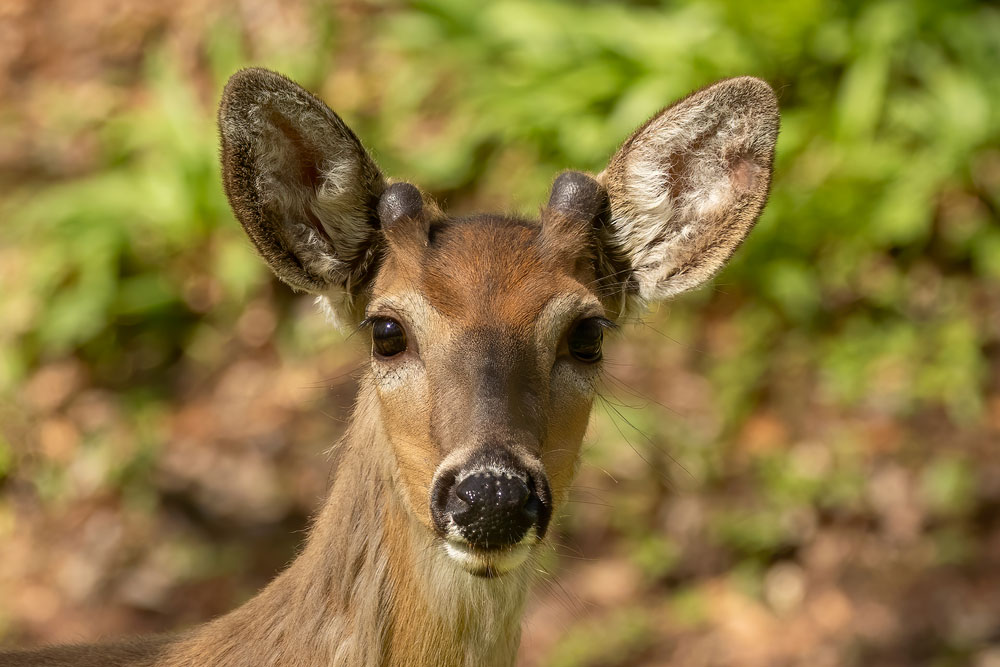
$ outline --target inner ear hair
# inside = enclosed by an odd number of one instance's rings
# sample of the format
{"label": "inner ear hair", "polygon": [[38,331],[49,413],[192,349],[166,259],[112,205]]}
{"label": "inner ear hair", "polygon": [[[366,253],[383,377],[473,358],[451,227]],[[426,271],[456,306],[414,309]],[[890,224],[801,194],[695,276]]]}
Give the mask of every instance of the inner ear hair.
{"label": "inner ear hair", "polygon": [[608,255],[631,268],[628,282],[622,284],[631,302],[641,307],[645,302],[666,298],[704,283],[723,266],[754,226],[768,195],[779,120],[776,96],[766,82],[749,76],[722,81],[696,92],[655,115],[624,143],[598,178],[607,187],[611,214],[603,245]]}
{"label": "inner ear hair", "polygon": [[294,288],[349,301],[362,288],[378,254],[378,219],[374,210],[385,185],[382,175],[352,131],[328,106],[292,81],[276,73],[257,67],[235,73],[224,89],[219,111],[223,181],[232,209],[255,246],[277,276]]}

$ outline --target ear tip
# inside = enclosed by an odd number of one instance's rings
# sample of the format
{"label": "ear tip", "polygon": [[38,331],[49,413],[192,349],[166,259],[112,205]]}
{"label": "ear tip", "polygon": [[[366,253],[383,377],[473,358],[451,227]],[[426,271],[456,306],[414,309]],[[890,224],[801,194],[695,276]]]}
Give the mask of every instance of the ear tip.
{"label": "ear tip", "polygon": [[750,134],[759,148],[771,147],[764,152],[772,151],[778,136],[780,124],[780,112],[777,94],[770,84],[763,79],[755,76],[747,75],[720,80],[691,97],[697,97],[724,110],[733,117],[743,119],[753,130]]}
{"label": "ear tip", "polygon": [[770,83],[760,77],[752,75],[743,75],[726,79],[719,83],[725,83],[734,86],[740,87],[749,90],[753,90],[762,94],[768,94],[774,97],[774,91]]}
{"label": "ear tip", "polygon": [[265,93],[271,93],[283,90],[287,91],[306,92],[297,83],[277,72],[261,67],[254,66],[239,69],[230,76],[223,89],[220,102],[220,117],[227,115],[230,111],[252,105]]}
{"label": "ear tip", "polygon": [[718,83],[726,86],[732,99],[749,108],[757,115],[777,119],[779,115],[779,106],[777,94],[773,88],[766,80],[753,76],[747,75],[724,80]]}
{"label": "ear tip", "polygon": [[225,91],[244,89],[254,87],[259,87],[261,84],[279,81],[285,82],[290,81],[288,78],[274,71],[262,67],[252,66],[239,69],[230,76],[224,88]]}
{"label": "ear tip", "polygon": [[238,70],[231,75],[224,86],[220,101],[218,114],[220,122],[233,114],[239,114],[241,109],[245,106],[250,99],[257,97],[255,92],[263,88],[276,77],[281,77],[277,73],[258,67],[246,67]]}
{"label": "ear tip", "polygon": [[238,69],[228,78],[221,95],[217,116],[218,126],[223,140],[239,141],[244,140],[254,112],[266,99],[276,96],[312,100],[323,105],[296,82],[279,73],[263,67],[252,66]]}

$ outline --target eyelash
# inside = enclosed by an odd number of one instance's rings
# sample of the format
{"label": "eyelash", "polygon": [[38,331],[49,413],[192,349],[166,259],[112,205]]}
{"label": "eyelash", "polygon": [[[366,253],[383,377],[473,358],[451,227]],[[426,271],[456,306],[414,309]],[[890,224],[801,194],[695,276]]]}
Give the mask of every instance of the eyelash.
{"label": "eyelash", "polygon": [[590,316],[592,317],[580,318],[581,319],[593,319],[597,321],[605,330],[611,331],[615,331],[619,329],[620,325],[608,319],[601,316]]}

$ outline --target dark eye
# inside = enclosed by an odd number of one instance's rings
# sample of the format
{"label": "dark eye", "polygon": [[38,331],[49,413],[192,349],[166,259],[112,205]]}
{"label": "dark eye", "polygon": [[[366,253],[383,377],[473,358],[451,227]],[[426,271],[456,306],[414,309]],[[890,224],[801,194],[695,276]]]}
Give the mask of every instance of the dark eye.
{"label": "dark eye", "polygon": [[407,349],[407,343],[405,331],[402,325],[394,319],[383,317],[373,318],[371,326],[372,330],[373,349],[375,354],[381,357],[391,357],[401,353]]}
{"label": "dark eye", "polygon": [[569,350],[573,357],[582,362],[591,363],[599,361],[602,356],[602,348],[604,324],[600,318],[588,318],[577,322],[568,334],[568,344]]}

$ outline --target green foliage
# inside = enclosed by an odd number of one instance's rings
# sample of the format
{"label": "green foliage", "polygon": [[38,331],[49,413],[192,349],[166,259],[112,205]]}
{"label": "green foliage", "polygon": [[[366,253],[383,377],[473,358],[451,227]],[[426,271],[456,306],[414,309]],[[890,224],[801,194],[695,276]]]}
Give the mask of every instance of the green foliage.
{"label": "green foliage", "polygon": [[651,643],[652,630],[649,617],[640,609],[625,609],[602,621],[599,628],[589,627],[578,628],[564,636],[549,658],[548,664],[554,667],[581,667],[589,665],[621,665],[634,663],[644,648]]}
{"label": "green foliage", "polygon": [[187,83],[180,80],[166,63],[152,59],[147,69],[151,98],[147,106],[111,119],[101,131],[103,169],[74,181],[30,187],[8,202],[11,223],[0,243],[18,265],[6,267],[0,310],[25,309],[29,312],[0,336],[0,345],[13,346],[19,361],[4,379],[8,385],[39,359],[76,352],[99,364],[121,364],[131,351],[147,366],[163,365],[177,352],[202,309],[195,299],[200,282],[210,281],[228,297],[242,298],[265,277],[260,265],[243,248],[245,242],[234,225],[219,184],[213,120]]}
{"label": "green foliage", "polygon": [[0,481],[3,480],[11,469],[13,465],[14,452],[10,445],[0,436]]}
{"label": "green foliage", "polygon": [[[120,489],[130,504],[152,511],[156,501],[145,485],[165,432],[161,422],[180,360],[211,371],[226,364],[230,332],[249,301],[262,298],[282,313],[296,307],[285,291],[270,291],[267,274],[229,212],[218,176],[214,107],[225,78],[241,65],[260,64],[285,72],[325,98],[364,139],[387,174],[422,184],[456,212],[492,207],[533,215],[559,169],[599,170],[629,132],[669,101],[722,77],[752,73],[773,83],[783,111],[771,200],[755,232],[714,285],[664,307],[631,331],[623,370],[609,362],[608,402],[600,405],[588,455],[593,465],[621,483],[606,530],[620,540],[630,561],[654,586],[691,570],[678,537],[664,534],[660,499],[685,486],[700,489],[696,537],[751,590],[771,562],[804,540],[818,515],[870,511],[869,475],[882,455],[912,454],[917,499],[943,525],[932,530],[935,559],[956,565],[976,556],[975,536],[965,526],[983,484],[967,452],[927,452],[936,439],[865,430],[931,417],[975,438],[989,432],[989,406],[999,390],[990,373],[1000,342],[995,310],[1000,296],[1000,9],[974,2],[786,0],[762,5],[731,0],[656,2],[419,0],[405,5],[373,3],[371,22],[342,24],[321,2],[309,6],[314,19],[308,45],[271,51],[248,43],[241,26],[225,21],[205,28],[200,78],[181,73],[165,46],[150,49],[141,71],[141,103],[117,105],[96,131],[96,157],[87,173],[63,180],[28,180],[0,198],[0,399],[14,395],[41,365],[73,357],[86,368],[91,385],[118,390],[137,439],[122,453],[105,433],[87,434],[79,458],[95,472],[94,486]],[[548,657],[553,665],[628,664],[653,642],[654,629],[641,609],[626,608],[599,629],[575,629]],[[706,594],[695,585],[666,594],[668,612],[682,625],[699,626],[708,616]],[[58,464],[38,464],[32,481],[44,501],[65,499],[70,476]],[[278,318],[276,345],[314,352],[319,332],[290,317]],[[83,124],[70,107],[42,109],[71,135]],[[17,470],[16,450],[0,437],[0,482]],[[171,559],[210,562],[195,545],[179,545]],[[684,367],[691,388],[676,389],[669,374]],[[782,427],[761,435],[760,414]],[[640,386],[641,400],[615,373]]]}
{"label": "green foliage", "polygon": [[[950,358],[909,360],[919,388],[910,399],[960,402],[956,415],[965,419],[976,414],[978,341],[962,295],[973,276],[954,269],[971,265],[984,279],[995,280],[998,231],[987,213],[956,221],[940,202],[945,192],[970,191],[995,205],[1000,195],[977,184],[976,156],[998,141],[1000,81],[995,65],[1000,49],[1000,17],[994,8],[968,4],[791,2],[753,13],[737,2],[677,3],[668,6],[507,0],[479,7],[451,0],[425,0],[410,10],[390,12],[375,31],[371,55],[386,69],[378,106],[357,118],[358,130],[375,148],[389,173],[412,178],[441,193],[462,193],[476,187],[480,199],[512,202],[526,213],[538,206],[555,171],[568,167],[599,170],[622,137],[664,103],[724,75],[752,73],[771,80],[782,98],[783,122],[774,192],[763,221],[720,284],[762,297],[771,313],[817,334],[817,363],[827,365],[833,394],[854,403],[864,391],[864,375],[935,331]],[[240,300],[262,279],[227,211],[219,186],[211,108],[160,58],[152,58],[146,69],[152,96],[143,108],[111,118],[102,131],[103,170],[69,183],[33,188],[5,203],[11,220],[2,243],[27,258],[3,293],[3,311],[22,312],[4,338],[3,366],[7,387],[40,357],[71,351],[138,327],[184,339],[194,325],[190,294],[197,275],[218,283],[226,299]],[[263,58],[307,82],[322,82],[330,66],[326,50],[337,45],[337,25],[318,8],[316,48]],[[906,297],[914,291],[913,271],[931,250],[948,258],[933,267],[948,280],[951,294],[916,317]],[[214,91],[242,59],[244,51],[233,28],[223,23],[208,34]],[[723,378],[742,396],[757,370],[743,378]],[[851,319],[842,323],[835,303],[852,300]],[[952,223],[965,228],[957,237],[947,229]],[[360,109],[341,109],[350,120]]]}
{"label": "green foliage", "polygon": [[975,478],[972,470],[967,462],[954,457],[943,457],[936,460],[925,469],[922,482],[923,494],[927,503],[933,510],[945,514],[953,514],[965,512],[972,506],[975,486]]}

